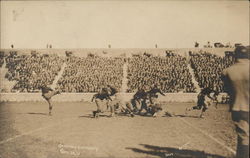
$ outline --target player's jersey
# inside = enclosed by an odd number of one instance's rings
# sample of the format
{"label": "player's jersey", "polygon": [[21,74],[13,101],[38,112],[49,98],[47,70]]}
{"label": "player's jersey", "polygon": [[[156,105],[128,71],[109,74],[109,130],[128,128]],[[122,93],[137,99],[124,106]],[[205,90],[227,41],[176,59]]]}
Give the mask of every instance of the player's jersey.
{"label": "player's jersey", "polygon": [[207,96],[202,93],[199,93],[197,97],[198,101],[198,103],[197,101],[198,105],[203,105],[205,101],[205,96]]}
{"label": "player's jersey", "polygon": [[140,99],[146,99],[147,98],[147,94],[144,90],[140,90],[138,91],[134,94],[133,98],[137,100]]}
{"label": "player's jersey", "polygon": [[52,91],[54,90],[46,86],[45,86],[41,88],[42,92],[42,94],[45,94],[51,91]]}
{"label": "player's jersey", "polygon": [[158,97],[157,93],[159,93],[164,96],[164,95],[161,90],[157,88],[155,88],[151,89],[151,90],[146,93],[148,93],[150,97],[156,97],[157,98]]}
{"label": "player's jersey", "polygon": [[109,96],[113,96],[114,95],[118,92],[115,88],[111,87],[109,87],[110,89]]}
{"label": "player's jersey", "polygon": [[[219,94],[219,92],[214,90],[210,88],[205,88],[199,93],[202,94],[208,97],[213,100],[216,99]],[[213,96],[210,95],[213,93]]]}
{"label": "player's jersey", "polygon": [[203,91],[199,92],[205,95],[210,95],[212,93],[216,93],[217,95],[218,92],[210,88],[206,88],[202,89],[202,90]]}
{"label": "player's jersey", "polygon": [[106,99],[106,100],[110,99],[111,100],[108,93],[98,93],[94,95],[93,98],[93,99],[96,98],[102,100]]}

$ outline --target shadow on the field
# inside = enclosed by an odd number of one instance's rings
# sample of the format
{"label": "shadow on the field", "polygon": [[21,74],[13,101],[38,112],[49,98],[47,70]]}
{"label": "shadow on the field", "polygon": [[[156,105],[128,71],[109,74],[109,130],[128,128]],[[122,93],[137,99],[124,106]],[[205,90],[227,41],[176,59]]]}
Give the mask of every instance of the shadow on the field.
{"label": "shadow on the field", "polygon": [[216,155],[203,152],[205,151],[192,150],[182,149],[167,147],[153,146],[155,145],[140,144],[145,148],[147,149],[131,148],[125,148],[131,150],[135,152],[149,155],[162,157],[167,158],[225,158],[225,157],[218,155]]}
{"label": "shadow on the field", "polygon": [[48,115],[48,113],[40,113],[30,112],[26,114],[37,115]]}
{"label": "shadow on the field", "polygon": [[201,118],[198,116],[194,116],[190,115],[192,116],[188,115],[175,115],[175,116],[180,117],[184,117],[197,118]]}
{"label": "shadow on the field", "polygon": [[[118,113],[114,115],[117,117],[130,117],[129,114],[123,113]],[[78,117],[80,118],[82,117],[87,118],[94,118],[93,114],[90,114],[86,115],[82,115]],[[99,114],[99,117],[106,117],[110,118],[110,114]]]}
{"label": "shadow on the field", "polygon": [[80,118],[82,117],[87,118],[94,118],[93,115],[89,114],[90,115],[82,115],[78,117]]}
{"label": "shadow on the field", "polygon": [[[82,117],[87,118],[94,118],[93,114],[90,114],[86,115],[82,115],[78,117],[80,118]],[[99,117],[110,117],[107,115],[103,114],[99,114]]]}

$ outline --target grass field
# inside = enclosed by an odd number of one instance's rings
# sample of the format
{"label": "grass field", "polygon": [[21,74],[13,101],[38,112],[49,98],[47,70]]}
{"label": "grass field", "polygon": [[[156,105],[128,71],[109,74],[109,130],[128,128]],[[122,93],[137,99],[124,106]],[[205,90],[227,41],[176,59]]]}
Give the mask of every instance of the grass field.
{"label": "grass field", "polygon": [[46,102],[9,102],[0,104],[0,158],[55,158],[60,157],[64,158],[87,157],[143,157],[196,158],[217,158],[232,157],[236,147],[236,135],[227,105],[220,104],[217,109],[211,106],[203,119],[198,118],[199,111],[193,111],[189,112],[188,116],[184,116],[185,108],[193,106],[193,103],[164,103],[163,107],[175,113],[177,117],[169,117],[163,116],[155,118],[143,116],[135,116],[134,118],[126,116],[117,116],[113,118],[103,116],[97,119],[91,117],[91,112],[96,109],[95,103],[81,102],[54,102],[53,116],[48,116],[48,106]]}

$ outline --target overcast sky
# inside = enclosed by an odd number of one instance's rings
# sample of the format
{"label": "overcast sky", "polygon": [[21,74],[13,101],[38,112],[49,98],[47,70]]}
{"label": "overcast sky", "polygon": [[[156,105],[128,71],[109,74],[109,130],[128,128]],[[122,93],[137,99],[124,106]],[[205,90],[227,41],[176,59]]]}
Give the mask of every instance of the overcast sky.
{"label": "overcast sky", "polygon": [[1,1],[1,48],[10,48],[10,44],[14,44],[15,48],[45,48],[48,43],[52,44],[54,48],[107,48],[109,43],[114,48],[153,48],[157,43],[159,48],[189,48],[194,46],[194,42],[197,41],[203,46],[208,41],[225,43],[230,41],[232,43],[239,42],[245,44],[249,44],[249,1],[204,1],[200,2],[196,1]]}

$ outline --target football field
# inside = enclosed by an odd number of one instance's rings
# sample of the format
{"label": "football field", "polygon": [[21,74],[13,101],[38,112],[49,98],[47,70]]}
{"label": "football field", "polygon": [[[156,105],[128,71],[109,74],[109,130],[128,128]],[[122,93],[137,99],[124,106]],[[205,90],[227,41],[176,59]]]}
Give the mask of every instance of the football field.
{"label": "football field", "polygon": [[109,113],[105,113],[97,119],[92,117],[92,111],[96,109],[95,103],[83,102],[53,102],[54,106],[52,117],[48,115],[48,106],[46,102],[8,102],[0,104],[0,157],[3,158],[61,158],[101,157],[152,157],[187,158],[224,158],[233,156],[236,148],[236,134],[234,130],[234,126],[228,111],[228,105],[223,104],[219,104],[217,109],[212,105],[205,115],[204,119],[199,118],[199,111],[192,111],[185,115],[185,109],[196,104],[193,103],[163,103],[163,108],[175,113],[175,117],[160,116],[155,118],[147,116],[139,116],[131,117],[124,115],[120,115],[112,118],[108,117]]}

